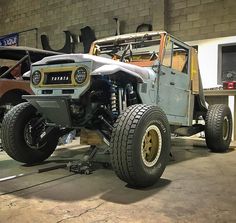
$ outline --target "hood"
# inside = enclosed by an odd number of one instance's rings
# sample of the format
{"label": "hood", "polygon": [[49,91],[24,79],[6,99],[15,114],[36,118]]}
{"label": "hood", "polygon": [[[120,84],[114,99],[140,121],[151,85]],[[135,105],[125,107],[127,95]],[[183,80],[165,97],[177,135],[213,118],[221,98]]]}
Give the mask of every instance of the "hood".
{"label": "hood", "polygon": [[101,67],[105,65],[114,65],[114,68],[121,67],[123,71],[128,70],[133,73],[135,73],[141,75],[144,79],[148,79],[150,75],[150,69],[144,67],[140,67],[136,65],[126,63],[118,61],[103,57],[99,56],[96,56],[88,54],[63,54],[65,55],[61,55],[46,57],[42,59],[42,60],[35,63],[32,65],[41,65],[60,64],[69,63],[82,62],[86,62],[91,61],[92,63],[92,71],[94,71]]}

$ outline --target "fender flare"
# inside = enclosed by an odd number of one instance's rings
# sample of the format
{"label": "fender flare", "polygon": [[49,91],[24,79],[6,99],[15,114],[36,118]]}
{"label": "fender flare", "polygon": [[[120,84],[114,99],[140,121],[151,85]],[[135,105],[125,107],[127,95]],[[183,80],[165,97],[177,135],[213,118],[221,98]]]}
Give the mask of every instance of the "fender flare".
{"label": "fender flare", "polygon": [[132,77],[136,79],[138,83],[144,83],[144,81],[140,74],[137,73],[133,71],[127,69],[123,67],[116,65],[104,65],[94,70],[91,74],[91,76],[100,76],[102,75],[113,76],[113,77],[121,74],[122,73],[127,74]]}

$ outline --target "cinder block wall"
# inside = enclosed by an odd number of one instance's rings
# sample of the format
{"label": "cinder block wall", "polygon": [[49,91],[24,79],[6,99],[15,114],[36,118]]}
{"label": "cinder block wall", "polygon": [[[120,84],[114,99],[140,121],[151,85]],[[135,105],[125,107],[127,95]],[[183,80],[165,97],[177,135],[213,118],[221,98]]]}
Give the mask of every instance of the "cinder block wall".
{"label": "cinder block wall", "polygon": [[[46,33],[49,37],[51,46],[55,48],[59,48],[63,46],[64,37],[63,30],[68,30],[77,35],[80,35],[80,29],[86,26],[90,26],[95,32],[97,38],[114,35],[116,30],[116,24],[113,18],[118,17],[121,21],[122,33],[135,32],[137,26],[142,23],[152,23],[152,19],[153,9],[152,5],[157,4],[152,0],[131,0],[133,1],[125,0],[7,0],[0,0],[0,18],[1,16],[0,36],[8,33],[15,32],[36,27],[39,28],[39,34]],[[35,46],[35,32],[33,31],[27,34],[27,38],[24,38],[25,34],[21,36],[21,44]],[[40,41],[39,47],[41,47],[41,43]]]}
{"label": "cinder block wall", "polygon": [[166,14],[168,15],[168,19],[166,20],[166,24],[168,31],[182,39],[189,41],[194,40],[198,40],[202,39],[229,36],[236,36],[236,0],[168,0],[168,5],[166,8]]}
{"label": "cinder block wall", "polygon": [[[64,43],[64,37],[63,30],[68,30],[77,35],[80,35],[80,29],[86,26],[90,26],[95,32],[97,38],[114,35],[116,29],[114,17],[118,17],[121,22],[121,33],[135,32],[137,26],[143,23],[148,23],[153,25],[154,29],[165,29],[180,38],[186,41],[232,35],[236,34],[236,0],[0,0],[0,15],[1,21],[0,32],[0,36],[8,33],[17,32],[27,29],[38,28],[39,35],[43,33],[47,34],[50,40],[50,45],[55,49],[61,48]],[[31,31],[20,35],[20,44],[35,47],[36,43],[35,31]],[[41,41],[37,47],[41,48]]]}

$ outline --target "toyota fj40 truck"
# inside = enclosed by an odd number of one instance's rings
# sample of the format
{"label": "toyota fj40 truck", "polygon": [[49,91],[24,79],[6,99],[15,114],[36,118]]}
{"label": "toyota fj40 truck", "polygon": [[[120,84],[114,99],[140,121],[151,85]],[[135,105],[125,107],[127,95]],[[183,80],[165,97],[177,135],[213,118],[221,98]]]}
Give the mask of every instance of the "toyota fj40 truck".
{"label": "toyota fj40 truck", "polygon": [[[204,98],[199,70],[196,50],[163,31],[159,32],[151,32],[128,34],[98,40],[93,43],[89,54],[75,54],[54,56],[45,58],[33,64],[31,78],[31,87],[35,95],[23,96],[28,102],[20,104],[9,111],[4,118],[2,139],[4,149],[13,159],[25,163],[33,163],[42,161],[48,158],[56,148],[59,136],[75,128],[80,134],[81,141],[98,148],[106,147],[113,168],[118,177],[130,185],[144,187],[154,184],[161,176],[169,159],[171,133],[176,133],[180,135],[192,135],[205,130],[206,144],[214,152],[224,152],[229,148],[232,130],[232,119],[230,109],[225,105],[218,104],[208,107]],[[197,122],[201,119],[205,120],[204,126]]]}

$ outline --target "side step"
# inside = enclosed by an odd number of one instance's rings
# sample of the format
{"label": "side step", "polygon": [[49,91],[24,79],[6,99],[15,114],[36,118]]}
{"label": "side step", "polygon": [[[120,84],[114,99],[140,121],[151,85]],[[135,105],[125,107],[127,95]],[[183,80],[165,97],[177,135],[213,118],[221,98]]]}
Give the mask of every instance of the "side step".
{"label": "side step", "polygon": [[196,134],[205,130],[205,126],[201,124],[194,124],[193,126],[187,127],[181,127],[175,130],[174,133],[181,136],[191,136]]}

